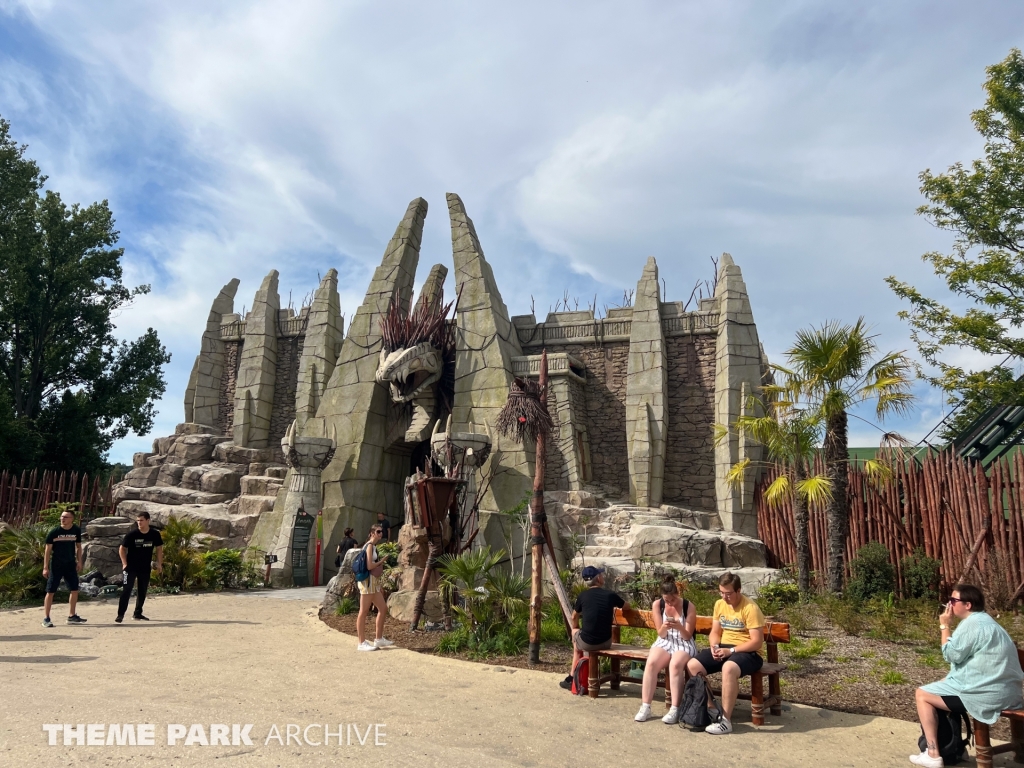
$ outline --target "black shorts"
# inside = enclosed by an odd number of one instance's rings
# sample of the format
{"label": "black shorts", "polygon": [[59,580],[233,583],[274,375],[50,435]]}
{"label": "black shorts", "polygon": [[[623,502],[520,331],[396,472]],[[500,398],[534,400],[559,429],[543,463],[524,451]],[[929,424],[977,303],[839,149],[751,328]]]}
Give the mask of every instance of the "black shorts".
{"label": "black shorts", "polygon": [[62,579],[65,581],[70,591],[74,592],[79,590],[79,579],[76,563],[51,562],[49,575],[47,580],[46,593],[56,593]]}
{"label": "black shorts", "polygon": [[944,695],[940,697],[947,708],[952,713],[967,714],[967,711],[962,701],[959,696]]}
{"label": "black shorts", "polygon": [[[711,649],[702,649],[695,658],[704,668],[708,674],[714,674],[721,671],[725,663],[732,661],[740,668],[741,677],[750,675],[760,670],[764,662],[760,654],[751,652],[741,652],[732,654],[729,658],[719,661],[713,657]],[[721,648],[728,648],[733,646],[722,645]]]}

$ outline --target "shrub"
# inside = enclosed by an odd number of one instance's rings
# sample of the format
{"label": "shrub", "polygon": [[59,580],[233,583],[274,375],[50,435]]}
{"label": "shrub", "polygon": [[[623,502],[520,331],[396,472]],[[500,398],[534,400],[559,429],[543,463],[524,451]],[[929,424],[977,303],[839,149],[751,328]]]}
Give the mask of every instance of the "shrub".
{"label": "shrub", "polygon": [[196,537],[203,532],[202,524],[197,521],[180,519],[172,514],[161,533],[164,552],[163,570],[158,579],[158,586],[166,588],[175,587],[182,589],[190,589],[202,585],[203,560],[198,551]]}
{"label": "shrub", "polygon": [[827,595],[822,599],[821,606],[822,612],[830,623],[840,628],[849,635],[856,636],[862,633],[865,628],[865,622],[861,612],[861,607],[858,601],[843,598],[832,595]]}
{"label": "shrub", "polygon": [[19,602],[41,596],[45,588],[42,571],[46,535],[53,526],[41,523],[20,528],[9,528],[0,534],[0,602]]}
{"label": "shrub", "polygon": [[713,612],[714,604],[719,598],[717,587],[694,582],[685,583],[680,595],[694,604],[696,611],[698,615],[711,616]]}
{"label": "shrub", "polygon": [[908,681],[903,674],[895,670],[889,670],[880,675],[880,681],[886,685],[897,685],[906,684]]}
{"label": "shrub", "polygon": [[808,659],[821,654],[827,645],[827,641],[822,638],[812,638],[806,642],[794,636],[786,648],[786,652],[793,658],[800,659]]}
{"label": "shrub", "polygon": [[210,588],[218,590],[237,586],[242,577],[243,571],[243,561],[241,551],[232,549],[221,549],[205,553],[201,557],[202,564],[201,579]]}
{"label": "shrub", "polygon": [[904,585],[903,598],[937,598],[940,578],[940,561],[927,556],[922,548],[918,547],[911,556],[904,557],[901,561],[901,567]]}
{"label": "shrub", "polygon": [[852,578],[847,587],[847,595],[857,600],[864,600],[877,595],[885,595],[895,591],[895,570],[889,560],[889,551],[885,546],[877,542],[870,542],[858,550],[857,555],[850,563]]}
{"label": "shrub", "polygon": [[337,605],[335,613],[339,616],[347,615],[356,612],[358,609],[358,600],[353,596],[349,595],[342,598]]}
{"label": "shrub", "polygon": [[768,583],[761,587],[758,594],[757,603],[765,615],[773,615],[778,613],[782,608],[799,602],[800,595],[798,586],[794,583],[780,582]]}

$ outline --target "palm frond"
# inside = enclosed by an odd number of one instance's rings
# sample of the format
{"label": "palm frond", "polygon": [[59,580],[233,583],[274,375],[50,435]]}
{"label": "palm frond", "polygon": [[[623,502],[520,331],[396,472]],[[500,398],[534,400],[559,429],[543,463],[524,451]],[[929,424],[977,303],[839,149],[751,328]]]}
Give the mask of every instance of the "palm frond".
{"label": "palm frond", "polygon": [[739,486],[745,479],[745,474],[751,463],[749,456],[733,465],[730,469],[726,476],[727,483],[732,486]]}
{"label": "palm frond", "polygon": [[777,506],[790,497],[791,491],[790,477],[786,474],[780,474],[768,487],[765,491],[764,495],[765,499],[770,506]]}
{"label": "palm frond", "polygon": [[795,487],[796,493],[806,500],[810,504],[824,504],[831,500],[832,496],[832,483],[825,474],[820,474],[805,479],[797,483]]}

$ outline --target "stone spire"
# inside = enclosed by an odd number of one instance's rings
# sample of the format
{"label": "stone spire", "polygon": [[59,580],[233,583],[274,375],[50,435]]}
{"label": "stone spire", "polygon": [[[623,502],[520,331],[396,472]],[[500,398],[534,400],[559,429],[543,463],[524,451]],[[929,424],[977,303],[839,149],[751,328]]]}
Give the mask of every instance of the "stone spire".
{"label": "stone spire", "polygon": [[225,345],[221,338],[221,324],[223,316],[233,312],[233,301],[240,281],[236,277],[225,285],[214,300],[209,313],[206,328],[202,336],[200,352],[195,361],[186,396],[185,409],[185,421],[216,427],[219,421],[219,400],[225,364]]}
{"label": "stone spire", "polygon": [[[749,396],[758,394],[762,376],[762,354],[746,288],[740,269],[727,252],[721,256],[715,297],[719,314],[716,348],[715,423],[730,427],[747,409]],[[755,471],[751,468],[740,487],[733,487],[726,479],[732,466],[748,456],[753,461],[760,459],[760,448],[731,432],[728,438],[717,444],[715,452],[716,497],[719,515],[724,529],[754,537],[758,535],[756,513],[753,508]]]}
{"label": "stone spire", "polygon": [[631,501],[638,506],[660,506],[662,499],[668,418],[667,409],[667,383],[665,357],[665,341],[661,318],[658,268],[654,257],[649,257],[637,286],[632,315],[626,382],[626,429]]}
{"label": "stone spire", "polygon": [[448,271],[447,267],[441,264],[434,264],[431,269],[426,280],[421,289],[418,297],[416,306],[418,308],[425,303],[435,301],[441,293]]}
{"label": "stone spire", "polygon": [[300,434],[309,418],[315,415],[327,383],[333,372],[344,335],[344,322],[340,312],[340,302],[337,287],[337,271],[331,268],[323,278],[315,294],[309,312],[297,380],[295,406],[297,427]]}
{"label": "stone spire", "polygon": [[254,298],[252,310],[245,320],[245,332],[235,391],[234,442],[238,447],[268,448],[276,376],[277,354],[277,325],[280,302],[278,291],[278,272],[272,269],[264,279]]}
{"label": "stone spire", "polygon": [[513,375],[512,357],[523,355],[518,338],[496,284],[492,270],[485,258],[474,226],[457,194],[447,193],[447,197],[451,226],[457,294],[461,291],[458,310],[458,334],[455,389],[453,409],[453,430],[470,432],[470,424],[486,425],[495,441],[490,461],[500,461],[501,466],[494,475],[490,488],[480,504],[483,508],[495,510],[507,509],[517,504],[531,487],[532,473],[525,448],[497,433],[494,426],[497,415],[506,402]]}

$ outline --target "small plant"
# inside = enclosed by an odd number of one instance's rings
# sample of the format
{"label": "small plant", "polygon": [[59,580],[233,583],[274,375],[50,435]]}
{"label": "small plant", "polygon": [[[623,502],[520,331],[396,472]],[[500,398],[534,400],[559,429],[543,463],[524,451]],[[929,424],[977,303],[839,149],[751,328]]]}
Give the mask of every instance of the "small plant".
{"label": "small plant", "polygon": [[880,681],[886,685],[901,685],[909,682],[901,672],[894,670],[889,670],[880,675]]}
{"label": "small plant", "polygon": [[835,661],[840,664],[847,663],[851,660],[850,657],[846,656],[836,656]]}
{"label": "small plant", "polygon": [[903,576],[903,597],[908,599],[919,598],[937,599],[941,564],[939,560],[927,556],[922,548],[917,547],[912,555],[905,557],[901,560],[901,568]]}
{"label": "small plant", "polygon": [[680,594],[694,604],[697,614],[707,616],[712,615],[715,602],[719,599],[717,588],[696,582],[687,582],[683,587]]}
{"label": "small plant", "polygon": [[863,658],[868,659],[874,658],[877,654],[874,651],[867,650],[861,651],[859,655]]}
{"label": "small plant", "polygon": [[762,586],[758,593],[757,603],[765,615],[776,615],[782,608],[798,603],[800,598],[799,588],[795,583],[774,582]]}
{"label": "small plant", "polygon": [[336,607],[335,613],[339,616],[347,615],[356,612],[358,609],[358,600],[353,596],[346,596],[341,599]]}
{"label": "small plant", "polygon": [[819,655],[824,651],[827,645],[827,641],[823,638],[812,638],[807,641],[803,641],[795,636],[788,645],[787,650],[788,655],[797,659],[809,659]]}
{"label": "small plant", "polygon": [[840,628],[847,634],[853,636],[861,635],[865,628],[865,620],[861,613],[861,607],[858,601],[829,594],[824,597],[822,603],[822,611],[831,624]]}
{"label": "small plant", "polygon": [[797,663],[788,663],[786,667],[787,671],[794,672],[802,670],[802,665]]}
{"label": "small plant", "polygon": [[851,572],[853,576],[847,587],[847,595],[856,600],[864,600],[879,595],[889,594],[895,590],[895,571],[889,559],[889,550],[883,545],[877,542],[870,542],[858,550],[857,555],[850,563]]}
{"label": "small plant", "polygon": [[196,538],[204,531],[201,522],[179,518],[171,514],[161,534],[164,552],[164,567],[157,580],[157,585],[164,588],[173,587],[186,590],[199,586],[202,579],[203,562],[197,547]]}
{"label": "small plant", "polygon": [[220,590],[236,586],[241,578],[243,570],[243,559],[240,551],[231,549],[221,549],[205,553],[201,556],[202,564],[202,572],[201,577],[207,586],[215,590]]}

